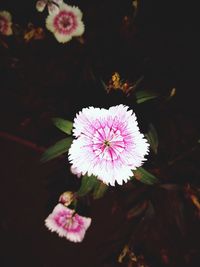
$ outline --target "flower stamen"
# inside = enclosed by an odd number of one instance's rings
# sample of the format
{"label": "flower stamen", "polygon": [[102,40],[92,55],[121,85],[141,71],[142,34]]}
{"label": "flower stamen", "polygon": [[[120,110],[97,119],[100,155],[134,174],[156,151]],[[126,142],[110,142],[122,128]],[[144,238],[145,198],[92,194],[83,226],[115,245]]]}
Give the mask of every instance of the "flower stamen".
{"label": "flower stamen", "polygon": [[105,146],[106,146],[110,147],[111,145],[109,141],[107,140],[104,141]]}

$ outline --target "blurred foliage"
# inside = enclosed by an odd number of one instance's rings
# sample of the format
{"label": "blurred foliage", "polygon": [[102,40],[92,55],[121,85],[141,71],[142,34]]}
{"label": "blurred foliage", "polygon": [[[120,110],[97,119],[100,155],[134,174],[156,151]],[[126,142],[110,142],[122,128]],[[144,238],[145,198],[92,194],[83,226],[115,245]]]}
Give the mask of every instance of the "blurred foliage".
{"label": "blurred foliage", "polygon": [[57,142],[52,146],[47,149],[43,154],[41,158],[42,163],[43,162],[46,162],[53,159],[58,157],[67,152],[70,147],[72,142],[72,138],[71,137],[67,137]]}
{"label": "blurred foliage", "polygon": [[158,182],[158,179],[153,175],[144,169],[145,168],[140,167],[138,168],[134,171],[133,170],[134,176],[133,178],[138,179],[136,180],[140,181],[145,184],[152,185]]}
{"label": "blurred foliage", "polygon": [[136,101],[139,105],[140,104],[147,101],[154,99],[158,97],[157,93],[150,91],[145,91],[144,90],[136,92]]}
{"label": "blurred foliage", "polygon": [[98,177],[92,176],[84,175],[82,179],[80,188],[76,193],[78,197],[80,197],[84,196],[92,191],[93,193],[93,197],[94,199],[98,199],[102,197],[107,190],[108,188],[108,186],[96,178]]}
{"label": "blurred foliage", "polygon": [[148,131],[145,136],[146,136],[147,139],[150,145],[150,147],[155,154],[157,154],[158,150],[158,137],[157,132],[154,126],[152,125],[154,124],[149,124],[149,128]]}

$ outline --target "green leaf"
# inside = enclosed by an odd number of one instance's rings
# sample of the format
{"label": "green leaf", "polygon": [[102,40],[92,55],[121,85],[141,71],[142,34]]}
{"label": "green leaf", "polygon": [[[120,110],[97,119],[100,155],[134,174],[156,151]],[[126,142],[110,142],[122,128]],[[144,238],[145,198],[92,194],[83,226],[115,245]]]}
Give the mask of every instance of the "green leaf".
{"label": "green leaf", "polygon": [[140,104],[142,103],[158,97],[158,94],[152,91],[142,90],[143,91],[139,91],[135,93],[136,99],[136,101],[139,105]]}
{"label": "green leaf", "polygon": [[73,123],[71,121],[65,120],[61,118],[56,117],[52,119],[54,124],[57,128],[65,133],[70,135],[72,131],[73,125]]}
{"label": "green leaf", "polygon": [[108,188],[108,186],[102,182],[98,180],[97,181],[97,182],[94,189],[93,196],[94,199],[98,199],[102,197],[103,197],[103,196],[107,190]]}
{"label": "green leaf", "polygon": [[52,146],[47,149],[42,155],[41,160],[42,162],[46,162],[59,156],[67,152],[70,147],[72,142],[72,138],[71,137],[67,137],[57,142]]}
{"label": "green leaf", "polygon": [[136,169],[138,170],[133,171],[134,175],[134,177],[132,177],[140,181],[145,184],[152,185],[158,182],[158,180],[155,176],[144,169],[145,168],[140,167],[138,168]]}
{"label": "green leaf", "polygon": [[80,189],[77,191],[77,195],[80,196],[80,197],[85,195],[94,189],[98,181],[96,177],[92,175],[92,176],[85,175],[82,177],[82,181]]}
{"label": "green leaf", "polygon": [[154,124],[149,124],[149,130],[146,135],[145,135],[149,143],[151,148],[155,154],[157,154],[158,146],[158,137],[157,132],[154,126],[152,125]]}

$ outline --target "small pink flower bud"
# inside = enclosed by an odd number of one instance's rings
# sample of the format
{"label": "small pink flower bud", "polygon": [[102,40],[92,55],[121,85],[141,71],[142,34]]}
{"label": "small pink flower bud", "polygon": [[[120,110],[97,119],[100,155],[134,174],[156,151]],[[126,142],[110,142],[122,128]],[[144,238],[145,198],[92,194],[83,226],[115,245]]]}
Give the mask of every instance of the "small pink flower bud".
{"label": "small pink flower bud", "polygon": [[59,203],[60,201],[63,205],[68,206],[71,204],[74,199],[74,193],[70,191],[65,191],[67,192],[62,193],[59,198]]}

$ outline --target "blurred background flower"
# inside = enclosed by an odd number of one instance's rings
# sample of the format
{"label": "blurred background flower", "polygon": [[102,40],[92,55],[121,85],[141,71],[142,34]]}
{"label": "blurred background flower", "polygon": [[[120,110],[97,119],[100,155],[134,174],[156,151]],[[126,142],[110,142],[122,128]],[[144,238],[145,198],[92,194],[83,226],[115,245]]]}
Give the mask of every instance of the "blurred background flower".
{"label": "blurred background flower", "polygon": [[65,43],[69,41],[74,37],[81,36],[84,32],[85,27],[81,19],[82,19],[82,13],[78,7],[73,7],[63,3],[56,12],[50,13],[46,19],[46,26],[48,30],[52,32],[57,40],[61,43]]}
{"label": "blurred background flower", "polygon": [[0,11],[0,33],[4,35],[8,35],[6,36],[12,35],[13,31],[12,30],[12,18],[11,14],[7,11]]}
{"label": "blurred background flower", "polygon": [[47,6],[49,14],[51,14],[55,12],[58,12],[59,10],[59,5],[64,1],[62,0],[40,0],[36,2],[36,7],[37,11],[42,12],[43,12],[46,6]]}

